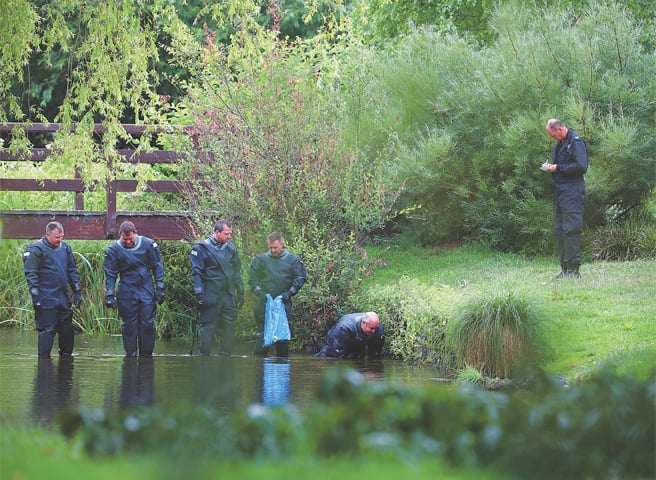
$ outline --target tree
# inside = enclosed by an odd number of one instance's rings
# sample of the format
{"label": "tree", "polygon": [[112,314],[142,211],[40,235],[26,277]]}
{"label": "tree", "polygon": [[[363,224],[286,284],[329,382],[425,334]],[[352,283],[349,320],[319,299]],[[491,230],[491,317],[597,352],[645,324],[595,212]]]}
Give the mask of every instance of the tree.
{"label": "tree", "polygon": [[177,145],[175,149],[187,151],[179,176],[196,182],[187,193],[187,200],[197,214],[197,235],[202,235],[217,217],[233,218],[240,250],[247,259],[264,250],[266,234],[281,230],[293,251],[301,256],[308,270],[308,283],[298,295],[293,322],[295,337],[310,344],[312,336],[323,336],[323,326],[348,306],[349,298],[365,274],[369,263],[359,246],[370,230],[384,223],[394,197],[383,188],[378,172],[361,162],[356,153],[344,149],[340,140],[340,105],[322,90],[313,64],[305,60],[315,51],[302,41],[288,43],[280,39],[278,29],[265,30],[251,17],[239,17],[239,27],[228,48],[217,43],[209,33],[189,88],[189,96],[180,107],[186,123],[194,125],[187,131],[197,144]]}
{"label": "tree", "polygon": [[487,27],[487,22],[496,2],[488,0],[419,0],[411,2],[400,0],[367,0],[356,2],[356,7],[352,15],[354,19],[354,34],[362,36],[367,44],[376,43],[383,43],[388,40],[401,38],[415,27],[429,26],[444,32],[458,33],[469,38],[478,43],[488,43],[493,37],[491,30]]}
{"label": "tree", "polygon": [[360,132],[356,140],[369,159],[388,158],[388,178],[407,182],[402,204],[407,207],[421,206],[411,224],[424,243],[448,242],[466,237],[483,240],[501,249],[541,251],[551,245],[550,180],[536,169],[553,147],[543,128],[548,118],[559,117],[586,139],[592,163],[587,178],[589,201],[587,207],[587,225],[603,224],[616,212],[629,209],[643,202],[654,187],[655,118],[653,97],[655,72],[652,52],[645,52],[640,43],[641,31],[621,7],[613,4],[594,4],[581,17],[568,10],[524,7],[510,3],[496,10],[489,24],[497,39],[490,47],[477,48],[460,37],[438,33],[429,28],[415,30],[388,53],[374,55],[364,96],[368,99],[349,128]]}

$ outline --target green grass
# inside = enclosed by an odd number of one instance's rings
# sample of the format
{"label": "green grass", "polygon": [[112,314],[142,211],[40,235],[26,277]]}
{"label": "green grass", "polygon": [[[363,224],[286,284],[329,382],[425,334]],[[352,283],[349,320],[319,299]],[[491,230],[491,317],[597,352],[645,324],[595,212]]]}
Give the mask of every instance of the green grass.
{"label": "green grass", "polygon": [[409,459],[405,461],[386,458],[382,458],[377,461],[358,462],[345,459],[313,460],[295,458],[280,462],[262,461],[237,462],[231,463],[221,462],[177,459],[165,459],[153,455],[115,456],[108,458],[92,458],[86,455],[78,441],[68,442],[59,435],[37,430],[23,431],[4,428],[1,437],[0,478],[25,480],[43,478],[55,480],[73,478],[92,478],[96,480],[113,480],[119,478],[138,478],[142,480],[212,479],[229,479],[233,480],[261,478],[286,480],[292,478],[311,478],[315,480],[332,480],[336,478],[343,480],[374,478],[378,480],[396,480],[400,478],[462,480],[497,480],[503,477],[497,473],[474,469],[465,471],[451,468],[438,461]]}
{"label": "green grass", "polygon": [[468,297],[476,293],[499,289],[518,293],[528,298],[544,319],[543,332],[545,338],[546,370],[575,378],[606,361],[626,360],[631,363],[626,368],[630,370],[632,366],[641,371],[656,359],[656,260],[621,262],[600,262],[586,263],[581,267],[582,278],[553,281],[559,270],[557,258],[553,257],[524,258],[520,255],[502,254],[474,246],[466,246],[451,250],[392,247],[372,247],[369,255],[379,255],[386,264],[366,281],[365,288],[374,289],[396,284],[402,274],[429,286],[446,285],[451,287],[451,301],[455,308]]}

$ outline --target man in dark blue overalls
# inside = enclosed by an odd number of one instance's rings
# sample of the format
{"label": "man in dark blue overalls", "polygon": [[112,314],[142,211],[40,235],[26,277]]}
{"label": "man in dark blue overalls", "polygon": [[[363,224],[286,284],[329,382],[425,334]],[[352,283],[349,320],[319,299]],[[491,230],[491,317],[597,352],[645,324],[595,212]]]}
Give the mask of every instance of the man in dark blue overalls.
{"label": "man in dark blue overalls", "polygon": [[238,318],[238,311],[244,301],[244,290],[241,274],[241,262],[235,245],[230,240],[232,236],[232,227],[230,222],[226,220],[218,220],[214,227],[214,234],[208,238],[195,244],[190,253],[190,259],[192,268],[193,290],[197,299],[199,318],[199,355],[210,355],[217,324],[220,323],[220,348],[219,353],[222,357],[231,355],[234,344],[234,334],[235,324]]}
{"label": "man in dark blue overalls", "polygon": [[58,222],[47,223],[45,236],[27,247],[23,255],[24,271],[29,288],[35,313],[35,322],[38,333],[38,353],[40,357],[49,357],[54,341],[54,336],[58,333],[59,356],[71,356],[74,345],[74,331],[72,320],[71,298],[68,289],[69,285],[73,292],[73,304],[78,307],[81,303],[81,290],[79,278],[71,247],[64,241],[64,230],[62,224]]}
{"label": "man in dark blue overalls", "polygon": [[326,343],[315,356],[345,359],[363,358],[366,354],[370,358],[381,358],[385,338],[384,329],[376,312],[365,312],[363,313],[353,313],[342,316],[327,334]]}
{"label": "man in dark blue overalls", "polygon": [[[162,303],[165,297],[164,270],[157,243],[151,239],[137,234],[137,230],[133,222],[125,221],[119,227],[120,238],[106,249],[104,260],[106,295],[105,303],[108,308],[118,307],[118,313],[122,320],[121,333],[126,356],[152,356],[156,337],[155,318],[157,305]],[[117,280],[120,276],[118,289],[115,290]]]}
{"label": "man in dark blue overalls", "polygon": [[588,168],[588,156],[585,142],[578,134],[564,125],[560,120],[551,119],[547,122],[546,129],[547,134],[557,142],[552,154],[552,161],[544,163],[541,169],[552,174],[554,209],[554,231],[558,246],[561,267],[561,271],[557,278],[580,276],[579,269],[581,262],[581,234],[583,226],[585,191],[584,175]]}

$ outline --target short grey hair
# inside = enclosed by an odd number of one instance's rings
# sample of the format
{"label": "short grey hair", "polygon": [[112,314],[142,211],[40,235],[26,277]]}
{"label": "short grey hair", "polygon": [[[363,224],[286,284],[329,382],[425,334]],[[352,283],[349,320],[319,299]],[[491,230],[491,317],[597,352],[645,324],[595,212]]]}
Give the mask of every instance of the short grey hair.
{"label": "short grey hair", "polygon": [[62,224],[56,221],[52,221],[47,224],[46,229],[46,234],[49,234],[56,230],[62,232],[64,232],[64,228]]}

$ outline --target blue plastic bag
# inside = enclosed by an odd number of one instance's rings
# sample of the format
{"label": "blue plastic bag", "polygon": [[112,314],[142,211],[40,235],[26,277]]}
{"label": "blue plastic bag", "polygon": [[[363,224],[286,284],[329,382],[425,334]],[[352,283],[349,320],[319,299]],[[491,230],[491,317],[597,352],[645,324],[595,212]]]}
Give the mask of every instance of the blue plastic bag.
{"label": "blue plastic bag", "polygon": [[291,339],[291,334],[285,309],[281,295],[273,298],[268,293],[266,296],[267,299],[265,313],[264,340],[263,346],[266,348],[271,346],[280,341],[287,341]]}

